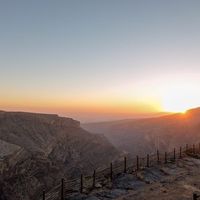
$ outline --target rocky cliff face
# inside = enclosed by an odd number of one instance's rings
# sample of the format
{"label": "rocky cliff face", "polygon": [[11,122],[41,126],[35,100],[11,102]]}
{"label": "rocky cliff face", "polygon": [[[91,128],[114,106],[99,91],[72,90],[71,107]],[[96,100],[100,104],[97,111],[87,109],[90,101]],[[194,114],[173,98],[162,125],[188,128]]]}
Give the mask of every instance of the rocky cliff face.
{"label": "rocky cliff face", "polygon": [[79,175],[80,173],[84,173],[106,164],[115,159],[119,152],[102,136],[94,135],[82,129],[79,122],[69,118],[65,118],[54,115],[12,112],[6,112],[0,111],[0,168],[0,187],[2,190],[0,194],[0,200],[22,199],[26,200],[35,199],[44,187],[50,189],[63,177],[70,177]]}

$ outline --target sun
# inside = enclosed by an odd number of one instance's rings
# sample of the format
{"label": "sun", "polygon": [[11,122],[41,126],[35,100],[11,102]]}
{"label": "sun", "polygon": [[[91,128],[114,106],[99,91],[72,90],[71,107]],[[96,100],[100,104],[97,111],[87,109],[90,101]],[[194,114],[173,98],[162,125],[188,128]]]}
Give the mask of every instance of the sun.
{"label": "sun", "polygon": [[163,104],[164,111],[168,112],[181,113],[186,113],[186,112],[189,108],[188,106],[183,103],[182,103],[179,101],[174,101],[168,100],[170,101],[164,101],[164,106]]}
{"label": "sun", "polygon": [[192,93],[191,90],[189,90],[185,88],[179,88],[173,87],[171,88],[165,89],[165,90],[162,95],[162,99],[161,102],[164,111],[167,112],[182,113],[186,113],[186,111],[192,108],[198,107],[199,105],[199,97],[196,93]]}

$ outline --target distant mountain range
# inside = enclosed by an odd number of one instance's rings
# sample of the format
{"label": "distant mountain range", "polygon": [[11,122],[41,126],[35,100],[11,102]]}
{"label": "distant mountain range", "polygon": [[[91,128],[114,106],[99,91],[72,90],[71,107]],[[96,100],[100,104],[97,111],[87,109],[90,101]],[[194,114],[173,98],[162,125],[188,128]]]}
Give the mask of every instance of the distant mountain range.
{"label": "distant mountain range", "polygon": [[170,114],[160,117],[154,117],[142,119],[130,119],[117,121],[96,123],[82,124],[81,127],[79,122],[70,118],[59,117],[58,115],[42,114],[18,112],[8,112],[0,111],[0,200],[37,200],[43,188],[49,190],[60,183],[60,179],[64,177],[69,178],[80,176],[81,173],[86,174],[91,173],[95,168],[107,166],[112,161],[118,159],[121,152],[132,154],[134,156],[149,153],[154,153],[158,148],[162,151],[168,151],[173,148],[187,143],[192,144],[200,141],[200,108],[188,110],[186,114]]}
{"label": "distant mountain range", "polygon": [[158,149],[164,151],[172,149],[175,147],[179,148],[180,145],[184,145],[187,143],[191,144],[200,141],[200,108],[188,110],[185,114],[179,113],[173,114],[169,114],[164,116],[142,119],[132,119],[116,121],[109,122],[89,123],[80,125],[85,129],[93,133],[100,133],[105,135],[114,146],[123,151],[128,152],[134,155],[138,154],[143,155],[147,153],[154,153]]}
{"label": "distant mountain range", "polygon": [[55,185],[57,185],[59,180],[63,177],[70,177],[79,176],[81,173],[92,172],[95,168],[107,165],[119,155],[119,151],[114,148],[107,140],[104,136],[92,134],[82,129],[79,122],[69,118],[65,118],[54,115],[13,112],[8,112],[0,111],[0,189],[0,200],[26,200],[37,199],[43,188],[50,189]]}

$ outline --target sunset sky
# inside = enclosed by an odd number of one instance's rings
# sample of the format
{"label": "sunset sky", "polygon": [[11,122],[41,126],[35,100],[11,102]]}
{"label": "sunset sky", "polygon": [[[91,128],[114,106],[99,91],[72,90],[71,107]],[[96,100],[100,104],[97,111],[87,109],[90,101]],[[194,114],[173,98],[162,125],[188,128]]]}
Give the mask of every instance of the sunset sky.
{"label": "sunset sky", "polygon": [[16,0],[1,0],[0,6],[0,110],[26,111],[35,112],[55,113],[65,116],[72,117],[83,122],[92,121],[130,118],[158,112],[182,112],[189,108],[200,106],[200,0],[194,0],[85,0]]}

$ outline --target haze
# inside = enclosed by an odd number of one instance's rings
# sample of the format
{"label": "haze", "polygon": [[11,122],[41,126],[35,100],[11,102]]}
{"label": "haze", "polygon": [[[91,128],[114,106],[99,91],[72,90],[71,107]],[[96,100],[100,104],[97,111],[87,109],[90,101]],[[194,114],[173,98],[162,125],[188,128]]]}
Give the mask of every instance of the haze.
{"label": "haze", "polygon": [[171,0],[167,1],[157,0],[148,1],[143,0],[139,1],[129,0],[121,1],[115,0],[55,1],[15,1],[8,0],[0,2],[0,22],[1,26],[0,37],[0,110],[16,110],[34,112],[56,113],[83,121],[93,121],[113,119],[119,119],[148,116],[152,114],[166,112],[183,112],[189,108],[198,107],[200,100],[200,36],[200,1],[196,0],[187,1]]}

